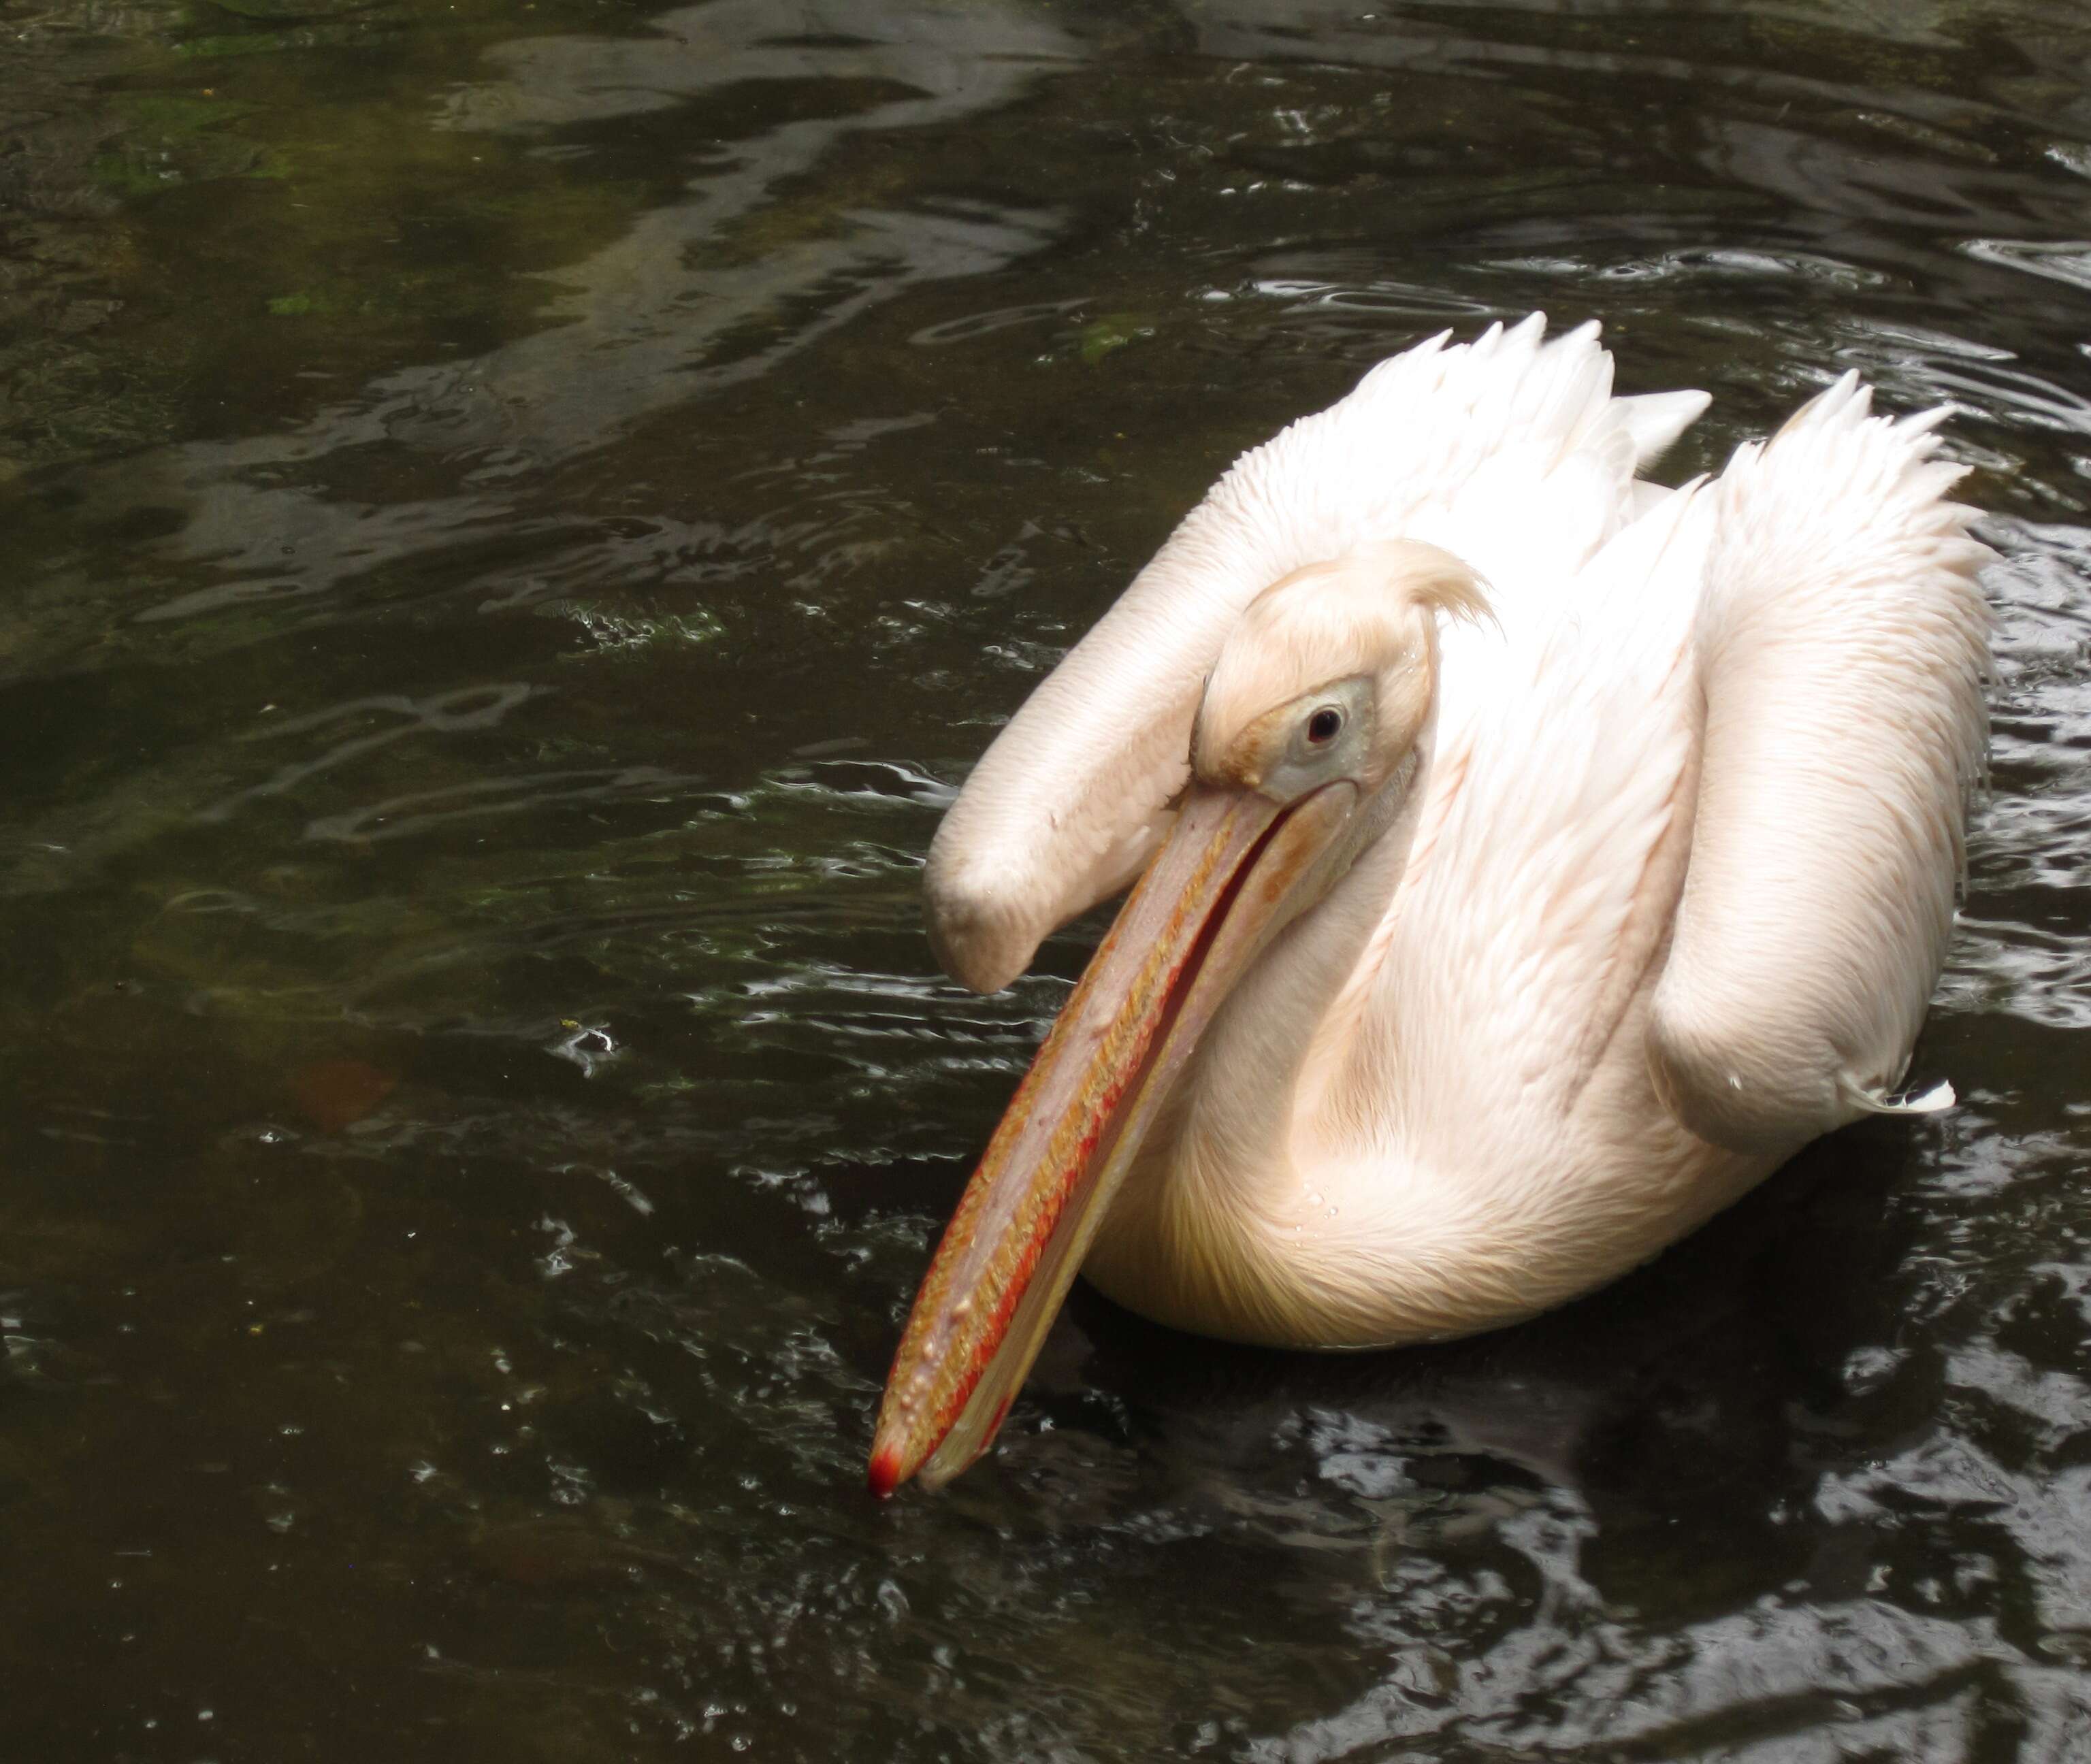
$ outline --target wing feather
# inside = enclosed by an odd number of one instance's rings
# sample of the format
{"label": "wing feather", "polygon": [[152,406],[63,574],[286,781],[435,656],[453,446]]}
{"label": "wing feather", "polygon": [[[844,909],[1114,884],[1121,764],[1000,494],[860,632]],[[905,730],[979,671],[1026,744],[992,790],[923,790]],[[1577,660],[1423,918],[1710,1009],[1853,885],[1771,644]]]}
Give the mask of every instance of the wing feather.
{"label": "wing feather", "polygon": [[1865,1112],[1941,1104],[1935,1091],[1914,1104],[1893,1097],[1945,958],[1963,863],[1966,805],[1982,773],[1990,617],[1976,578],[1990,553],[1967,531],[1973,513],[1947,497],[1962,469],[1934,458],[1939,411],[1895,423],[1870,415],[1870,394],[1849,374],[1798,412],[1769,443],[1744,446],[1713,488],[1716,521],[1692,640],[1701,697],[1703,755],[1689,860],[1671,948],[1655,992],[1647,1041],[1651,1068],[1664,1099],[1695,1134],[1740,1151],[1783,1151]]}

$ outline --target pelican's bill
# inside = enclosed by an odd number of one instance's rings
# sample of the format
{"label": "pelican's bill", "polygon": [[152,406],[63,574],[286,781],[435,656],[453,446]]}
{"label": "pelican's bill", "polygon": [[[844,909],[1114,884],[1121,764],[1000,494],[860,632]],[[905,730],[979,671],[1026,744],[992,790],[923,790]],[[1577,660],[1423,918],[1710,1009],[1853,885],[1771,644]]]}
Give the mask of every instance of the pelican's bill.
{"label": "pelican's bill", "polygon": [[1314,890],[1303,886],[1356,808],[1357,791],[1339,783],[1284,806],[1247,789],[1196,786],[1188,794],[1167,842],[1140,880],[1048,1035],[961,1199],[918,1293],[886,1388],[869,1469],[869,1487],[882,1497],[912,1475],[939,1486],[986,1451],[1037,1353],[1148,1124],[1207,1022],[1243,970]]}

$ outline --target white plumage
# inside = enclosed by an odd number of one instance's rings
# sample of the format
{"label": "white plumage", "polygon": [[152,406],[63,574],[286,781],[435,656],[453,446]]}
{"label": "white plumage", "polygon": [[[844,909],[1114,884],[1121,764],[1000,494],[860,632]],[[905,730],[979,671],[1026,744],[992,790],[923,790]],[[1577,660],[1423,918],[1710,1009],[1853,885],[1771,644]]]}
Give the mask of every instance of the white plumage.
{"label": "white plumage", "polygon": [[[1122,1303],[1188,1329],[1271,1344],[1357,1348],[1459,1333],[1525,1317],[1612,1278],[1698,1224],[1813,1137],[1869,1111],[1943,1104],[1894,1101],[1950,936],[1967,798],[1981,768],[1988,617],[1974,579],[1987,553],[1947,493],[1960,470],[1933,458],[1937,414],[1888,422],[1848,375],[1714,477],[1667,492],[1635,476],[1709,402],[1696,391],[1620,399],[1593,324],[1547,343],[1537,316],[1461,346],[1438,337],[1375,368],[1350,396],[1242,458],[1002,733],[939,828],[926,877],[931,934],[953,975],[982,990],[1007,983],[1050,928],[1127,884],[1163,844],[1184,789],[1260,789],[1278,824],[1326,781],[1295,721],[1316,703],[1405,730],[1401,772],[1326,762],[1372,811],[1226,983],[1154,1008],[1168,1056],[1126,1082],[1162,1089],[1128,1129],[1112,1088],[1082,1152],[1106,1167],[1085,1268]],[[1385,626],[1386,653],[1362,665],[1326,630],[1350,596]],[[998,1337],[972,1351],[988,1392],[1013,1390]],[[958,1350],[929,1345],[932,1274],[900,1363]],[[1442,579],[1463,568],[1478,580],[1488,615]],[[1174,1026],[1189,996],[1200,1032]],[[969,1453],[994,1430],[973,1415]]]}

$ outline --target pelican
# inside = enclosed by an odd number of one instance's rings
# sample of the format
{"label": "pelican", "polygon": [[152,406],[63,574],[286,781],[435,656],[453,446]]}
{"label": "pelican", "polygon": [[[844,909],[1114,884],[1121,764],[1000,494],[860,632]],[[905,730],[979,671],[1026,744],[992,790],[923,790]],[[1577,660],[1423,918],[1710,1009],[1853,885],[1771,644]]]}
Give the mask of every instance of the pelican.
{"label": "pelican", "polygon": [[1948,1107],[1951,1088],[1898,1093],[1951,937],[1968,801],[1983,772],[1989,629],[1971,510],[1947,499],[1962,469],[1933,458],[1942,410],[1890,421],[1849,373],[1712,476],[1667,490],[1637,477],[1708,406],[1701,391],[1619,397],[1594,322],[1549,342],[1537,315],[1459,346],[1442,334],[1374,367],[1348,396],[1240,458],[1001,732],[940,824],[925,867],[929,935],[951,975],[982,992],[1007,985],[1054,927],[1134,884],[1001,1121],[929,1268],[893,1364],[869,1462],[871,1488],[948,1481],[989,1446],[1078,1269],[1118,1303],[1182,1330],[1288,1349],[1363,1349],[1453,1337],[1529,1318],[1620,1276],[1721,1210],[1813,1138],[1863,1116]]}

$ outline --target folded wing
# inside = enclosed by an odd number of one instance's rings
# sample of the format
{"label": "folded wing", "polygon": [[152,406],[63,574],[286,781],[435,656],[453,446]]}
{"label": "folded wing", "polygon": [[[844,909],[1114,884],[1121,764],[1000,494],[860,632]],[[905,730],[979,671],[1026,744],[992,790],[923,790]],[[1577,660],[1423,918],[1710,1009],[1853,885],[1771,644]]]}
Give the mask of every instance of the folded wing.
{"label": "folded wing", "polygon": [[1990,553],[1967,532],[1974,512],[1946,499],[1961,469],[1932,458],[1939,412],[1896,422],[1869,415],[1869,394],[1849,375],[1801,410],[1770,442],[1745,446],[1713,486],[1716,519],[1692,640],[1703,719],[1701,768],[1686,880],[1647,1035],[1651,1068],[1664,1099],[1694,1133],[1734,1150],[1782,1152],[1865,1112],[1950,1102],[1946,1091],[1908,1104],[1894,1097],[1946,954],[1963,864],[1965,805],[1981,773],[1990,618],[1975,578]]}

